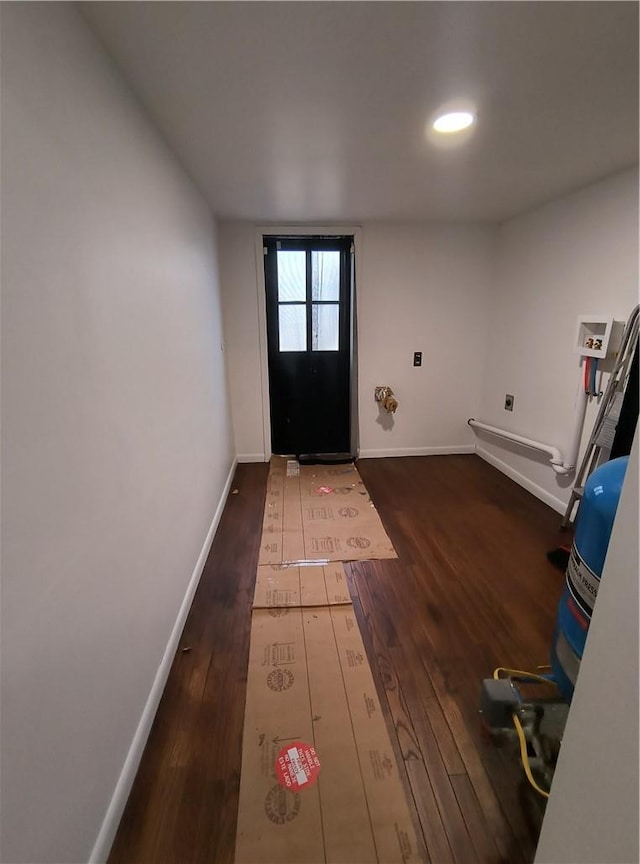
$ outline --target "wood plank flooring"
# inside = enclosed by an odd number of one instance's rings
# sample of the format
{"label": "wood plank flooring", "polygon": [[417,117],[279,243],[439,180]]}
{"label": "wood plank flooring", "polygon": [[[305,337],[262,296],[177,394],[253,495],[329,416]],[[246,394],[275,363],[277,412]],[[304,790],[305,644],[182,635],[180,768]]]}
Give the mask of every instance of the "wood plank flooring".
{"label": "wood plank flooring", "polygon": [[[425,844],[425,859],[433,864],[527,864],[533,860],[542,811],[540,800],[530,793],[513,749],[497,748],[483,737],[477,708],[480,683],[498,664],[530,669],[547,662],[563,575],[548,563],[544,553],[556,543],[560,517],[475,455],[364,460],[357,465],[400,558],[391,560],[353,563],[346,567],[351,593],[417,829]],[[233,864],[251,611],[268,465],[238,465],[234,484],[201,579],[137,777],[110,856],[110,864]]]}

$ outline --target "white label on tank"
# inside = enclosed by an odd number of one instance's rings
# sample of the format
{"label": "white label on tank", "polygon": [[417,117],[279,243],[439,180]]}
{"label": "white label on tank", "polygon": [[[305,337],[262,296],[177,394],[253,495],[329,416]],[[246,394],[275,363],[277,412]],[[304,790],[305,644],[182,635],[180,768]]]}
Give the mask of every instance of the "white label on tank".
{"label": "white label on tank", "polygon": [[555,647],[555,651],[557,658],[567,677],[574,687],[576,682],[581,663],[580,659],[575,653],[569,644],[563,632],[559,632]]}
{"label": "white label on tank", "polygon": [[567,583],[572,594],[588,617],[591,617],[600,582],[600,578],[589,568],[579,554],[574,543],[572,547],[566,573]]}

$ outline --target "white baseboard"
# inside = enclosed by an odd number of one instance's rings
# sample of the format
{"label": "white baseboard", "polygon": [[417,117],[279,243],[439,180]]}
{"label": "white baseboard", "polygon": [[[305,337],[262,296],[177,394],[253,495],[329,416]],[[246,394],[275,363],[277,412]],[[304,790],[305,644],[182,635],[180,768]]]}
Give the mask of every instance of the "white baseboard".
{"label": "white baseboard", "polygon": [[564,514],[567,505],[561,500],[510,466],[505,462],[482,448],[476,445],[476,451],[477,455],[499,470],[553,509],[560,514]]}
{"label": "white baseboard", "polygon": [[137,772],[142,755],[162,696],[185,623],[225,505],[231,486],[238,459],[234,457],[224,488],[190,580],[140,719],[97,838],[89,859],[89,864],[101,864],[107,860],[112,845]]}
{"label": "white baseboard", "polygon": [[449,455],[475,453],[475,447],[472,443],[471,445],[456,445],[414,448],[405,448],[370,450],[360,450],[359,454],[359,458],[380,458],[412,456]]}
{"label": "white baseboard", "polygon": [[265,458],[265,453],[256,453],[252,454],[237,454],[237,463],[250,463],[265,462],[269,460]]}

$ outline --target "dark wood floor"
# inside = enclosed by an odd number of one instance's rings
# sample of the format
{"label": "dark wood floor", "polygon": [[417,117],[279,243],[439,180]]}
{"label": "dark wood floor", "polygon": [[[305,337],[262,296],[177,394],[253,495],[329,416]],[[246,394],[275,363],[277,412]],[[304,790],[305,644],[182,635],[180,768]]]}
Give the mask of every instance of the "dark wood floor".
{"label": "dark wood floor", "polygon": [[[510,748],[498,749],[483,738],[477,709],[480,681],[501,664],[529,670],[546,663],[563,576],[549,565],[544,553],[556,543],[559,516],[474,455],[364,460],[358,466],[400,558],[347,565],[350,589],[417,826],[433,864],[483,864],[532,862],[541,812],[534,795],[530,796],[515,754]],[[267,465],[240,465],[215,539],[180,644],[139,771],[110,858],[111,864],[159,864],[163,862],[231,864],[234,854],[251,607],[263,511]]]}

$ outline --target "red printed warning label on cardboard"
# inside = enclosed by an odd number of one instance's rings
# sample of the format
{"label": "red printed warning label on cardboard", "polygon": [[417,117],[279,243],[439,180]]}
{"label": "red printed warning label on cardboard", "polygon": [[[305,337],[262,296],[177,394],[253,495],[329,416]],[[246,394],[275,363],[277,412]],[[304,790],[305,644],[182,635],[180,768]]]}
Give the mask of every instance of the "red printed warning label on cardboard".
{"label": "red printed warning label on cardboard", "polygon": [[314,747],[308,744],[297,741],[282,748],[278,754],[275,765],[275,770],[278,781],[282,786],[293,791],[303,790],[311,786],[316,782],[320,769],[320,761]]}
{"label": "red printed warning label on cardboard", "polygon": [[331,487],[322,485],[315,488],[314,490],[317,495],[326,495],[330,494],[335,490]]}

